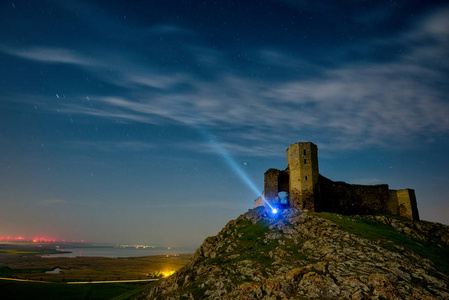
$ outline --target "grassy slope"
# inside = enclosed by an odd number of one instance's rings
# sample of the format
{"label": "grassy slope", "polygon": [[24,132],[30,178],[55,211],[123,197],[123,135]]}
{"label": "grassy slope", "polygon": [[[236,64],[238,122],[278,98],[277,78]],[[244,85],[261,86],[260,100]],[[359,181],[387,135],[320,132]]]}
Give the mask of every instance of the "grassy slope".
{"label": "grassy slope", "polygon": [[406,248],[412,251],[416,254],[424,258],[431,260],[435,265],[436,269],[447,275],[449,275],[449,247],[443,243],[426,234],[422,233],[427,239],[427,241],[420,240],[400,232],[391,226],[379,222],[330,213],[310,213],[309,213],[329,220],[339,225],[343,230],[369,240],[378,242],[380,246],[392,251],[400,252],[402,248]]}

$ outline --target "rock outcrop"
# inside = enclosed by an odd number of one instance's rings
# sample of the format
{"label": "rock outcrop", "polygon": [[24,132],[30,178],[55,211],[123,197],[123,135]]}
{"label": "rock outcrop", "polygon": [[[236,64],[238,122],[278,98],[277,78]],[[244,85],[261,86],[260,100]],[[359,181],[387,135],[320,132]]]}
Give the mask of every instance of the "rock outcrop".
{"label": "rock outcrop", "polygon": [[207,238],[196,252],[193,258],[184,268],[155,286],[150,287],[141,295],[142,299],[304,299],[312,298],[325,299],[449,299],[449,227],[441,224],[422,221],[414,221],[388,216],[344,216],[335,214],[302,212],[292,209],[283,210],[275,217],[260,207],[249,211],[235,220],[229,222],[218,235]]}

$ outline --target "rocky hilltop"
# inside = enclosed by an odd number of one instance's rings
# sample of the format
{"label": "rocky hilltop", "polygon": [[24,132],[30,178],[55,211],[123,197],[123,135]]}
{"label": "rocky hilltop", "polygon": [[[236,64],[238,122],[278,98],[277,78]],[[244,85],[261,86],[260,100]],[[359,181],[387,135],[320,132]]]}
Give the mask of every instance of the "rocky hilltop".
{"label": "rocky hilltop", "polygon": [[336,214],[303,212],[289,208],[273,215],[261,207],[249,211],[226,225],[218,235],[207,238],[196,252],[193,258],[184,268],[155,286],[150,287],[141,295],[142,299],[304,299],[312,298],[349,299],[449,299],[449,226],[423,221],[412,221],[398,217],[384,216],[345,216]]}

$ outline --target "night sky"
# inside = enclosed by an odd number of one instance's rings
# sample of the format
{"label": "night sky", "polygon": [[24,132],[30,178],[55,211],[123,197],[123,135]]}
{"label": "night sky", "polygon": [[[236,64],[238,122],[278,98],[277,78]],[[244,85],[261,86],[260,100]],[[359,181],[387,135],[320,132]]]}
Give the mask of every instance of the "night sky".
{"label": "night sky", "polygon": [[269,168],[286,169],[286,148],[295,142],[310,141],[318,145],[320,173],[333,180],[362,184],[388,183],[391,189],[415,188],[421,219],[449,224],[449,6],[446,1],[317,1],[313,0],[243,1],[1,1],[0,17],[0,236],[43,236],[59,239],[120,243],[136,243],[171,246],[198,246],[207,236],[214,235],[229,221],[253,207],[253,201],[263,189],[263,174]]}

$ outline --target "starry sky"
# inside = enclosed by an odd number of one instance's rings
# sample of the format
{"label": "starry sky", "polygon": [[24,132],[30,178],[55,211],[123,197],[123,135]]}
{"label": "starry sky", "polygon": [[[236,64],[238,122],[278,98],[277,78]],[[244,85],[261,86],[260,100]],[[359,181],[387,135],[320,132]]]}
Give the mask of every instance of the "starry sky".
{"label": "starry sky", "polygon": [[449,224],[449,6],[446,1],[317,1],[313,0],[207,1],[25,1],[1,1],[0,17],[0,236],[45,236],[58,239],[119,243],[138,243],[169,246],[199,246],[206,236],[214,235],[229,221],[253,207],[253,201],[263,189],[263,174],[269,168],[286,169],[286,148],[295,142],[310,141],[318,145],[320,173],[333,180],[362,184],[388,183],[391,189],[415,188],[421,219]]}

